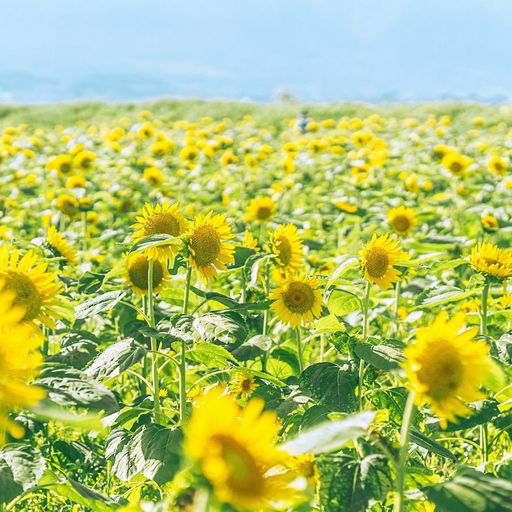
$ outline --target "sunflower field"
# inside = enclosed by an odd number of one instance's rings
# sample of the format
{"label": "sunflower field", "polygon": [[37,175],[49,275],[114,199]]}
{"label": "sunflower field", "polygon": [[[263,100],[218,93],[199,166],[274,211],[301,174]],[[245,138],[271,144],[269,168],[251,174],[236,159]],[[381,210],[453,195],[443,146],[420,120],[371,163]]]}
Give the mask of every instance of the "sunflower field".
{"label": "sunflower field", "polygon": [[167,511],[486,512],[512,511],[512,108],[459,105],[405,107],[315,106],[300,114],[300,107],[164,101],[149,105],[35,107],[0,109],[0,511],[163,512]]}

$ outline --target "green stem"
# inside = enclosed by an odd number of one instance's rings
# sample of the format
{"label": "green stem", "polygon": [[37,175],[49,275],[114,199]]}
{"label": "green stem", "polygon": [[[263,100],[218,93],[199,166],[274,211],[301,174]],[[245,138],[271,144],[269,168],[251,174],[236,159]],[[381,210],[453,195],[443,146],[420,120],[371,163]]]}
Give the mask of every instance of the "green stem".
{"label": "green stem", "polygon": [[303,350],[300,332],[300,327],[296,327],[296,334],[297,348],[298,356],[299,368],[299,372],[301,375],[304,369],[303,356]]}
{"label": "green stem", "polygon": [[[481,301],[482,303],[480,321],[480,334],[483,336],[487,336],[487,321],[488,299],[490,285],[490,281],[486,279],[484,286],[482,290],[482,296]],[[482,464],[486,464],[488,460],[488,427],[487,423],[485,423],[480,425],[480,440],[481,462]]]}
{"label": "green stem", "polygon": [[403,512],[405,509],[405,503],[404,494],[407,471],[407,467],[408,451],[410,435],[410,429],[414,416],[415,411],[414,400],[414,393],[410,391],[404,410],[400,435],[400,446],[399,461],[396,470],[397,473],[396,478],[397,485],[396,490],[395,502],[393,512]]}
{"label": "green stem", "polygon": [[[365,294],[362,305],[363,321],[363,330],[362,334],[363,342],[367,341],[368,333],[368,312],[370,293],[370,283],[366,281]],[[359,362],[358,383],[358,392],[359,410],[362,410],[363,401],[362,400],[362,392],[364,373],[364,360],[361,358]]]}
{"label": "green stem", "polygon": [[[179,370],[179,389],[180,411],[180,422],[183,423],[185,419],[186,403],[186,341],[181,339]],[[185,316],[188,312],[188,306],[190,290],[192,268],[187,265],[185,288],[183,301],[182,312]]]}
{"label": "green stem", "polygon": [[83,212],[82,213],[82,220],[83,232],[82,247],[82,251],[85,252],[87,251],[87,238],[88,234],[87,229],[87,212],[85,211]]}
{"label": "green stem", "polygon": [[[151,351],[151,367],[153,392],[154,410],[154,419],[155,423],[160,424],[160,405],[159,390],[158,354],[157,353],[158,349],[156,337],[152,336],[150,339]],[[154,261],[152,260],[148,260],[148,295],[147,304],[150,326],[153,330],[155,327],[154,303],[153,288]]]}
{"label": "green stem", "polygon": [[244,264],[241,268],[241,302],[243,305],[246,301],[247,292],[246,287],[246,282],[245,267]]}
{"label": "green stem", "polygon": [[401,283],[399,280],[395,285],[395,293],[394,312],[394,316],[396,324],[396,335],[398,335],[400,327],[400,320],[398,311],[399,311],[400,298],[401,290]]}
{"label": "green stem", "polygon": [[[265,282],[264,286],[265,296],[268,297],[270,290],[270,264],[267,262],[265,265]],[[263,333],[262,331],[263,336],[267,336],[268,332],[269,314],[269,310],[267,306],[263,313]],[[266,372],[267,354],[268,353],[264,352],[261,357],[262,371]]]}

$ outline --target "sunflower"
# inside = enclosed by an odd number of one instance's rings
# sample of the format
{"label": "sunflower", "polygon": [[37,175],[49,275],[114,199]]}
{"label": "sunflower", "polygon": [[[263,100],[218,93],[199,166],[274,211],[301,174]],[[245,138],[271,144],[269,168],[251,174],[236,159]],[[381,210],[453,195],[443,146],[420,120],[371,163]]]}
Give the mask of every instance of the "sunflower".
{"label": "sunflower", "polygon": [[455,151],[451,151],[446,154],[442,159],[441,163],[444,168],[449,171],[452,175],[457,176],[462,175],[472,162],[470,158]]}
{"label": "sunflower", "polygon": [[276,206],[275,202],[271,198],[267,197],[261,197],[252,200],[249,205],[247,219],[256,221],[261,223],[265,223],[270,221],[273,217],[275,212]]}
{"label": "sunflower", "polygon": [[273,301],[272,308],[282,322],[288,324],[292,327],[309,324],[316,318],[320,317],[322,306],[322,292],[318,289],[319,281],[314,278],[309,278],[301,274],[286,278],[282,281],[281,286],[273,291],[270,297]]}
{"label": "sunflower", "polygon": [[394,283],[399,281],[400,272],[393,266],[409,260],[409,255],[400,249],[398,241],[391,239],[387,233],[379,237],[375,233],[371,240],[360,252],[361,263],[365,279],[372,284],[376,284],[382,289],[388,289]]}
{"label": "sunflower", "polygon": [[470,257],[470,262],[474,269],[483,274],[497,278],[503,279],[512,276],[512,254],[508,251],[502,249],[488,242],[480,242],[472,249]]}
{"label": "sunflower", "polygon": [[77,263],[78,259],[76,250],[64,239],[62,233],[58,232],[55,226],[49,226],[48,231],[46,242],[47,245],[55,256],[64,259],[68,265],[73,265]]}
{"label": "sunflower", "polygon": [[259,252],[258,243],[257,239],[253,236],[251,232],[245,229],[243,243],[242,241],[241,246],[250,249],[254,250],[256,253]]}
{"label": "sunflower", "polygon": [[47,264],[38,262],[38,257],[30,250],[20,259],[20,254],[16,249],[10,250],[6,245],[0,249],[0,280],[4,280],[4,290],[14,292],[15,296],[13,302],[15,306],[23,307],[24,313],[22,320],[28,322],[38,320],[49,328],[55,328],[55,315],[51,308],[58,303],[55,299],[62,287],[56,282],[56,274],[46,272]]}
{"label": "sunflower", "polygon": [[147,167],[144,171],[143,176],[147,183],[153,186],[157,186],[161,184],[164,180],[164,176],[160,169],[156,167]]}
{"label": "sunflower", "polygon": [[214,495],[220,502],[228,503],[238,510],[267,510],[289,506],[299,499],[299,495],[292,485],[296,480],[296,473],[286,470],[285,465],[290,456],[276,446],[275,441],[279,426],[274,412],[263,411],[264,402],[260,400],[251,400],[245,408],[241,409],[230,395],[222,395],[220,389],[214,389],[200,399],[185,430],[185,452],[191,460],[197,463],[203,475],[213,488]]}
{"label": "sunflower", "polygon": [[210,212],[206,215],[197,215],[194,222],[190,225],[188,246],[189,254],[189,262],[192,267],[198,271],[202,278],[206,280],[215,278],[218,270],[225,270],[228,264],[234,262],[234,245],[225,241],[232,239],[234,235],[231,230],[230,224],[226,221],[226,216]]}
{"label": "sunflower", "polygon": [[486,214],[488,215],[484,215],[481,219],[482,227],[487,231],[495,231],[499,228],[499,224],[497,219],[494,215]]}
{"label": "sunflower", "polygon": [[246,371],[241,371],[236,373],[229,385],[230,390],[235,396],[239,396],[246,399],[250,397],[258,386],[255,381],[254,376]]}
{"label": "sunflower", "polygon": [[411,208],[407,208],[403,206],[398,207],[390,209],[387,216],[390,225],[394,231],[400,235],[410,234],[413,230],[416,224],[416,219],[415,212]]}
{"label": "sunflower", "polygon": [[93,152],[84,150],[76,154],[73,160],[73,164],[74,166],[83,170],[87,170],[91,169],[96,160],[96,154]]}
{"label": "sunflower", "polygon": [[446,312],[441,312],[431,326],[418,329],[415,342],[406,348],[404,352],[406,357],[405,367],[410,389],[415,393],[415,401],[418,405],[430,403],[434,412],[438,415],[444,429],[448,421],[456,421],[456,416],[468,416],[471,412],[465,403],[478,400],[484,397],[479,388],[490,378],[493,366],[489,356],[489,346],[483,341],[473,341],[477,332],[476,328],[464,329],[464,314],[462,313],[449,320]]}
{"label": "sunflower", "polygon": [[[148,274],[149,260],[146,254],[137,253],[127,257],[126,262],[126,269],[125,278],[135,293],[141,295],[147,295],[148,291]],[[155,260],[153,266],[153,292],[158,293],[168,285],[169,276],[167,268],[159,260]]]}
{"label": "sunflower", "polygon": [[70,216],[77,214],[79,205],[78,199],[74,196],[70,194],[64,193],[57,196],[55,204],[58,210],[67,215]]}
{"label": "sunflower", "polygon": [[299,267],[302,262],[303,256],[303,244],[298,233],[297,227],[291,224],[279,226],[270,237],[271,247],[272,253],[276,255],[276,264],[285,272],[293,272]]}
{"label": "sunflower", "polygon": [[[180,212],[178,203],[171,204],[166,200],[161,204],[154,206],[146,203],[142,211],[142,216],[136,217],[137,223],[131,227],[136,230],[131,237],[136,241],[151,235],[160,234],[167,234],[178,238],[186,232],[188,223],[185,218]],[[158,246],[147,249],[147,256],[151,259],[174,260],[179,248],[179,244],[171,239],[167,245]]]}
{"label": "sunflower", "polygon": [[0,283],[0,446],[4,443],[6,431],[15,437],[22,437],[23,429],[18,425],[10,420],[6,413],[15,408],[31,406],[35,404],[45,396],[43,389],[28,385],[28,381],[37,374],[37,369],[42,360],[38,350],[42,341],[41,333],[34,325],[22,321],[26,312],[20,307],[13,304],[16,295],[12,292],[6,291],[4,285]]}
{"label": "sunflower", "polygon": [[498,156],[492,156],[490,160],[488,161],[487,166],[490,171],[498,176],[502,176],[506,175],[509,166],[508,162]]}
{"label": "sunflower", "polygon": [[72,159],[71,155],[63,154],[59,155],[48,161],[46,167],[49,171],[53,170],[57,171],[58,175],[61,177],[65,177],[69,175],[73,170],[72,163]]}

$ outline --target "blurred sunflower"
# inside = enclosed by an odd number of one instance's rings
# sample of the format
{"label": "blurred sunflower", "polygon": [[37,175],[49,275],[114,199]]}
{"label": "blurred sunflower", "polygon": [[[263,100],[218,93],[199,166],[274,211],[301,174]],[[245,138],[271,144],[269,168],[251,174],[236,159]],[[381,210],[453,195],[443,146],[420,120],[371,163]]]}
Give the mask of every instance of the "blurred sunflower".
{"label": "blurred sunflower", "polygon": [[31,324],[23,321],[25,314],[24,309],[13,304],[16,295],[11,291],[5,290],[4,285],[0,283],[0,447],[5,441],[6,432],[17,438],[23,436],[23,428],[8,418],[7,413],[12,409],[34,405],[45,396],[44,389],[29,385],[28,381],[36,375],[38,366],[42,363],[42,358],[37,351],[41,344],[42,338],[40,331]]}
{"label": "blurred sunflower", "polygon": [[402,206],[390,209],[387,216],[389,224],[396,233],[402,235],[410,234],[413,231],[416,224],[416,217],[415,213],[413,209]]}
{"label": "blurred sunflower", "polygon": [[64,154],[63,155],[59,155],[48,161],[46,167],[48,171],[55,170],[60,177],[67,177],[71,173],[73,169],[72,162],[72,156]]}
{"label": "blurred sunflower", "polygon": [[[143,253],[137,253],[127,257],[126,262],[126,267],[125,278],[128,283],[136,294],[141,295],[147,295],[148,291],[148,277],[149,259],[147,255]],[[153,262],[153,292],[157,293],[163,290],[167,286],[169,279],[168,269],[158,259]]]}
{"label": "blurred sunflower", "polygon": [[399,281],[401,273],[393,266],[408,261],[409,255],[400,249],[398,241],[391,239],[387,233],[379,237],[375,233],[371,240],[359,253],[365,280],[373,284],[377,284],[382,289],[388,289],[394,283]]}
{"label": "blurred sunflower", "polygon": [[239,396],[245,399],[249,398],[254,392],[258,385],[255,381],[254,376],[250,373],[246,371],[240,371],[235,373],[235,374],[229,385],[229,389],[235,396]]}
{"label": "blurred sunflower", "polygon": [[[132,239],[136,241],[151,235],[160,234],[167,234],[175,237],[179,237],[185,233],[188,225],[187,221],[180,211],[178,203],[171,204],[166,200],[161,204],[154,206],[146,203],[142,211],[142,216],[136,217],[137,222],[131,227],[136,230],[132,235]],[[179,249],[179,243],[174,240],[170,240],[168,244],[154,247],[147,248],[147,254],[148,258],[153,260],[160,259],[173,261]]]}
{"label": "blurred sunflower", "polygon": [[282,281],[281,286],[272,292],[270,298],[274,301],[271,306],[281,321],[293,327],[309,324],[316,318],[320,317],[322,306],[322,292],[318,289],[320,282],[316,279],[299,274],[287,278]]}
{"label": "blurred sunflower", "polygon": [[143,176],[147,183],[153,186],[157,186],[161,184],[164,180],[164,176],[160,169],[153,167],[147,167],[144,171]]}
{"label": "blurred sunflower", "polygon": [[261,197],[252,200],[249,205],[247,219],[263,223],[269,222],[273,217],[275,212],[276,206],[275,202],[271,198],[267,197]]}
{"label": "blurred sunflower", "polygon": [[84,170],[88,170],[92,168],[96,160],[96,154],[90,151],[83,150],[77,153],[73,159],[73,165],[77,168]]}
{"label": "blurred sunflower", "polygon": [[488,242],[480,242],[472,249],[470,257],[470,262],[474,269],[483,274],[497,278],[502,279],[512,276],[512,254],[508,251],[502,249]]}
{"label": "blurred sunflower", "polygon": [[200,275],[205,280],[215,278],[218,270],[225,270],[228,264],[234,262],[234,245],[226,242],[234,237],[230,225],[226,220],[226,216],[210,212],[206,215],[198,215],[190,226],[188,247],[189,255],[189,263]]}
{"label": "blurred sunflower", "polygon": [[13,305],[22,307],[24,311],[22,320],[27,322],[37,320],[50,328],[55,328],[55,321],[57,317],[51,307],[57,304],[56,297],[63,288],[56,282],[57,274],[46,272],[48,263],[39,263],[37,257],[32,251],[28,251],[20,260],[20,253],[15,249],[10,250],[8,246],[1,246],[0,251],[0,278],[4,283],[4,291],[11,291],[15,294]]}
{"label": "blurred sunflower", "polygon": [[58,210],[67,215],[70,216],[77,214],[79,205],[78,199],[74,196],[70,194],[64,193],[57,196],[55,203]]}
{"label": "blurred sunflower", "polygon": [[507,174],[509,164],[501,157],[495,155],[491,157],[487,164],[488,169],[493,173],[499,176],[503,176]]}
{"label": "blurred sunflower", "polygon": [[58,232],[55,226],[49,226],[47,234],[46,243],[49,248],[54,255],[59,258],[64,258],[65,262],[69,265],[74,265],[78,262],[78,258],[76,250],[65,240],[62,233]]}
{"label": "blurred sunflower", "polygon": [[185,452],[191,460],[197,463],[203,475],[212,486],[215,497],[221,502],[228,503],[239,510],[267,510],[290,507],[299,498],[299,493],[292,486],[296,478],[296,473],[286,470],[284,465],[289,456],[275,445],[279,424],[273,412],[263,411],[264,402],[260,400],[252,400],[242,410],[231,396],[223,394],[216,388],[200,399],[185,430]]}
{"label": "blurred sunflower", "polygon": [[461,176],[473,161],[470,158],[455,151],[451,151],[446,154],[442,159],[441,163],[444,168],[449,171],[452,175],[457,176]]}
{"label": "blurred sunflower", "polygon": [[242,243],[241,245],[246,248],[254,250],[255,252],[259,252],[258,243],[258,242],[251,232],[247,230],[245,230],[244,234],[244,238]]}
{"label": "blurred sunflower", "polygon": [[272,253],[276,255],[276,263],[283,272],[293,272],[301,265],[303,258],[303,244],[296,227],[290,224],[280,226],[270,235],[270,240]]}
{"label": "blurred sunflower", "polygon": [[431,326],[418,329],[415,342],[407,347],[404,352],[406,357],[405,367],[410,390],[414,392],[416,405],[430,403],[434,412],[439,416],[443,428],[447,426],[447,421],[456,421],[456,416],[468,416],[471,412],[466,403],[480,399],[484,396],[480,391],[481,386],[487,382],[494,367],[489,356],[489,346],[483,341],[473,341],[477,332],[476,328],[464,329],[464,314],[460,314],[449,320],[446,312],[441,312]]}

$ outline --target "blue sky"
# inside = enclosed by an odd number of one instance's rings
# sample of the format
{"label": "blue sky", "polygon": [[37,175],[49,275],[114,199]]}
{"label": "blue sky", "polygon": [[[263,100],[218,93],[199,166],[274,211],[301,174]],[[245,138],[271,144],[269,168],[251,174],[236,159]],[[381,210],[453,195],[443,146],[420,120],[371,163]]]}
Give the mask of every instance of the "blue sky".
{"label": "blue sky", "polygon": [[492,99],[512,98],[512,68],[509,64],[512,47],[512,0],[502,0],[136,0],[2,0],[2,28],[0,35],[0,101],[37,102],[93,98],[114,101],[169,96],[270,100],[278,89],[290,90],[298,99],[306,101],[380,100],[429,100],[450,97]]}

